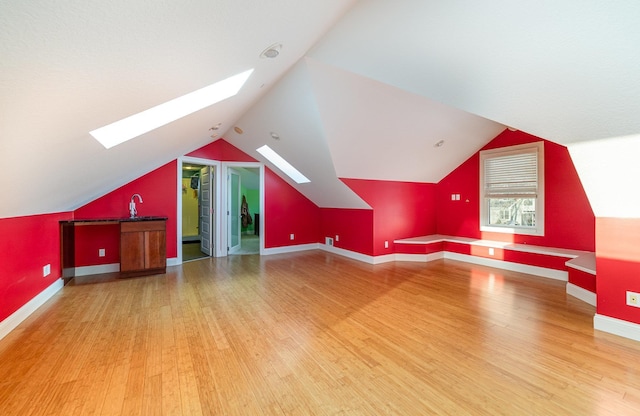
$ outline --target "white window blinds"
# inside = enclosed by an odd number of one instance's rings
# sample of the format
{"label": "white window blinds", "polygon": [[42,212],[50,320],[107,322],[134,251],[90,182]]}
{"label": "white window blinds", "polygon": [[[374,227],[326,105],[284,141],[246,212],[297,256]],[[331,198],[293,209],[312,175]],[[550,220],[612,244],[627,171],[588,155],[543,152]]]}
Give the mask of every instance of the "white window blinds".
{"label": "white window blinds", "polygon": [[523,153],[490,156],[484,160],[484,194],[485,198],[536,198],[538,191],[538,156],[537,149],[528,149]]}

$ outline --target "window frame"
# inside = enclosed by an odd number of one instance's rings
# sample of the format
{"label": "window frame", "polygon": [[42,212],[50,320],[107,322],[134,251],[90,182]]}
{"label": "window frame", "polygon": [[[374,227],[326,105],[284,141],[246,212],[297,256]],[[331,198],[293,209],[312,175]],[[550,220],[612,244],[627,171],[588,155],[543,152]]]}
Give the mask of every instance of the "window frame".
{"label": "window frame", "polygon": [[[545,186],[544,173],[544,141],[529,143],[480,151],[480,179],[479,183],[480,189],[480,232],[490,232],[544,236],[545,224],[545,194],[544,190]],[[485,194],[485,161],[492,158],[533,153],[535,152],[537,156],[537,186],[535,200],[535,220],[536,224],[534,227],[524,226],[509,226],[489,225],[490,217],[489,201]]]}

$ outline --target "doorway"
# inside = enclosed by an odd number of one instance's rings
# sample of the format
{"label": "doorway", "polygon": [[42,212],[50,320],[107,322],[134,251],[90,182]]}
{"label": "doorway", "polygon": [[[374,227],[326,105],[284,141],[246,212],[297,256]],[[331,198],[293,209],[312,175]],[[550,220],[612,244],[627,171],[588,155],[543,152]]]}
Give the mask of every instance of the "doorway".
{"label": "doorway", "polygon": [[213,210],[215,194],[214,190],[215,178],[215,167],[193,163],[183,163],[181,180],[182,194],[181,204],[182,210],[181,217],[182,231],[181,235],[182,261],[189,261],[211,256],[214,248],[212,235],[213,231]]}
{"label": "doorway", "polygon": [[228,208],[229,215],[227,229],[228,255],[237,255],[260,254],[260,225],[261,203],[260,182],[261,173],[259,168],[247,166],[234,166],[228,168],[227,174]]}
{"label": "doorway", "polygon": [[[184,156],[178,159],[177,204],[177,264],[187,261],[211,257],[224,257],[230,255],[261,254],[264,246],[264,216],[260,216],[264,211],[264,165],[257,162],[222,162],[198,157]],[[237,190],[231,193],[230,179],[232,170],[236,176]],[[246,211],[244,221],[240,211],[243,207],[243,197],[246,202]],[[209,177],[207,180],[205,167],[209,169]],[[230,249],[232,243],[236,246],[232,253]],[[232,219],[232,213],[239,216]]]}

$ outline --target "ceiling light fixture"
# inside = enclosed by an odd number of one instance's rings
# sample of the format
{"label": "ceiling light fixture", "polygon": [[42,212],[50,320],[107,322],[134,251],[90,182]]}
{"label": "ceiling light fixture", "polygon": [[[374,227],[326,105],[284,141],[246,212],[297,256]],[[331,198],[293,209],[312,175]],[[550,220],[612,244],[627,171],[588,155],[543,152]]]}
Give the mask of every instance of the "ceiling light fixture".
{"label": "ceiling light fixture", "polygon": [[270,132],[270,136],[275,140],[280,140],[280,136],[278,134],[274,132]]}
{"label": "ceiling light fixture", "polygon": [[438,148],[443,146],[443,145],[445,141],[443,140],[441,140],[437,142],[434,145],[434,147]]}
{"label": "ceiling light fixture", "polygon": [[277,153],[273,150],[267,145],[264,145],[256,150],[262,155],[266,158],[284,173],[292,179],[298,184],[311,182],[307,177],[306,177],[288,162]]}
{"label": "ceiling light fixture", "polygon": [[251,69],[195,91],[169,101],[118,121],[90,132],[92,136],[108,149],[119,144],[193,113],[237,94],[254,70]]}
{"label": "ceiling light fixture", "polygon": [[283,44],[277,43],[274,44],[266,48],[260,55],[261,58],[268,58],[272,59],[277,57],[280,53]]}
{"label": "ceiling light fixture", "polygon": [[234,129],[235,132],[239,134],[243,134],[243,129],[239,128],[241,127],[235,126]]}

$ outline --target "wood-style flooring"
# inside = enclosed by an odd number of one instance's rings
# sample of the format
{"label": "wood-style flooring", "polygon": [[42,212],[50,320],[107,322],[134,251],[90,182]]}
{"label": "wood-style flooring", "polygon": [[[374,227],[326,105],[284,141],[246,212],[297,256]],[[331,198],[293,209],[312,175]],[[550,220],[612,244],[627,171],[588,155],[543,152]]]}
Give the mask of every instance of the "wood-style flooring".
{"label": "wood-style flooring", "polygon": [[390,263],[372,266],[318,250],[286,255],[210,258],[168,268],[168,274],[127,279],[98,276],[69,284],[0,342],[0,415],[542,415],[640,415],[640,343],[593,330],[594,308],[566,294],[564,282],[446,260],[427,263]]}

